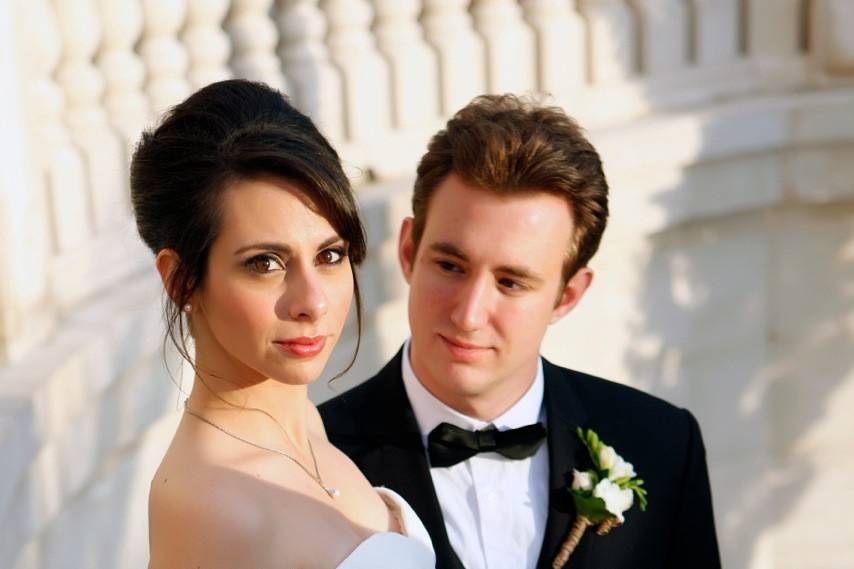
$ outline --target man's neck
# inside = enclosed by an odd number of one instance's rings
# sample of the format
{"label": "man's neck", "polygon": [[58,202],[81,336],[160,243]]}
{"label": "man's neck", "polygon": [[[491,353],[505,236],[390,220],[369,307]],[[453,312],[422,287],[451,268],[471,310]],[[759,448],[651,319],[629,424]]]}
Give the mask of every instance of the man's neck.
{"label": "man's neck", "polygon": [[[531,391],[541,374],[541,364],[539,356],[528,369],[517,374],[518,380],[507,383],[507,389],[492,390],[488,393],[478,394],[465,393],[457,394],[436,388],[426,375],[422,376],[412,364],[411,354],[408,349],[404,356],[403,368],[404,382],[411,385],[407,389],[412,400],[413,390],[419,392],[414,394],[422,405],[422,409],[433,409],[429,414],[454,414],[463,415],[462,419],[469,419],[471,423],[492,423],[512,410],[516,413],[517,407],[523,399],[528,398],[523,408],[517,408],[526,418],[526,423],[536,421],[542,404],[542,380],[537,385],[537,390]],[[446,408],[445,412],[441,412],[441,407]],[[516,420],[515,415],[511,415],[511,419]]]}

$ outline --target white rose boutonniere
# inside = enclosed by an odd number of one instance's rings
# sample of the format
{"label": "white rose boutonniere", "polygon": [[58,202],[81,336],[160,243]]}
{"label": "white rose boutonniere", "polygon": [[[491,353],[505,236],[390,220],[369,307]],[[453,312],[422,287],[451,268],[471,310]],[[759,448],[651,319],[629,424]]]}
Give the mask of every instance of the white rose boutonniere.
{"label": "white rose boutonniere", "polygon": [[643,480],[637,479],[633,465],[617,454],[614,448],[603,443],[592,429],[585,431],[578,427],[577,432],[589,453],[595,468],[585,471],[574,470],[570,491],[578,516],[552,565],[553,569],[561,569],[566,563],[580,541],[587,527],[596,526],[597,535],[604,535],[625,521],[623,514],[632,506],[636,496],[641,510],[645,511],[647,505],[646,490],[642,488]]}

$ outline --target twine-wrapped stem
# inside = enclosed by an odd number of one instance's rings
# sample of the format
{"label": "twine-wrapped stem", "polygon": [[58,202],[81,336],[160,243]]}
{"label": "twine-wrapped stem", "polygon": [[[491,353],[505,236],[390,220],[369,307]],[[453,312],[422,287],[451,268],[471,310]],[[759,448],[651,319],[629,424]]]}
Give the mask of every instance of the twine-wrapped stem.
{"label": "twine-wrapped stem", "polygon": [[603,536],[610,532],[610,530],[621,525],[621,522],[615,517],[610,517],[600,523],[596,530],[597,535]]}
{"label": "twine-wrapped stem", "polygon": [[575,549],[588,526],[592,525],[592,522],[584,516],[578,516],[575,520],[573,525],[567,537],[564,541],[552,565],[552,569],[562,569],[568,560],[571,554]]}

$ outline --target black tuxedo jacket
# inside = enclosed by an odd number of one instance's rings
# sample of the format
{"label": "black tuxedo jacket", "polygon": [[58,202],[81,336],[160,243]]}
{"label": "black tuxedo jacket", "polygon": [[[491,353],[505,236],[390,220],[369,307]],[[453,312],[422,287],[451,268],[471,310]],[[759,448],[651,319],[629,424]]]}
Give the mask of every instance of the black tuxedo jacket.
{"label": "black tuxedo jacket", "polygon": [[[593,466],[585,448],[576,435],[576,427],[591,428],[633,466],[648,490],[649,507],[641,513],[636,503],[625,513],[626,523],[602,538],[588,529],[566,567],[573,569],[720,569],[720,564],[703,442],[697,422],[690,413],[637,390],[544,362],[545,389],[544,398],[547,416],[549,463],[549,512],[538,567],[549,568],[574,519],[575,511],[568,491],[574,467],[580,470]],[[459,569],[463,568],[449,542],[417,423],[402,382],[400,351],[376,376],[319,407],[331,442],[347,454],[374,485],[390,487],[404,497],[419,515],[432,538],[437,557],[437,569]]]}

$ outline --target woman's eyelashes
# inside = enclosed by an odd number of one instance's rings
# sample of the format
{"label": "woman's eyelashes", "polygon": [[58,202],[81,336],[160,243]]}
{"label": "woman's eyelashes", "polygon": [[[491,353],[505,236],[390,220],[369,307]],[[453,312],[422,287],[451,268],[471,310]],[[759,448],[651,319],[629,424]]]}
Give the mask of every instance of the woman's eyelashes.
{"label": "woman's eyelashes", "polygon": [[[254,273],[261,274],[268,274],[280,271],[286,271],[288,262],[283,260],[277,255],[273,253],[262,253],[253,256],[246,260],[243,264],[245,268]],[[342,264],[345,259],[348,255],[348,248],[344,245],[325,248],[316,255],[316,265],[323,266],[333,266]]]}
{"label": "woman's eyelashes", "polygon": [[317,257],[319,264],[326,265],[340,265],[348,255],[348,250],[346,246],[340,245],[342,246],[336,246],[325,249],[319,253]]}
{"label": "woman's eyelashes", "polygon": [[263,253],[254,256],[248,259],[244,262],[244,267],[253,272],[261,274],[268,274],[276,271],[285,270],[285,263],[275,255],[267,253]]}

